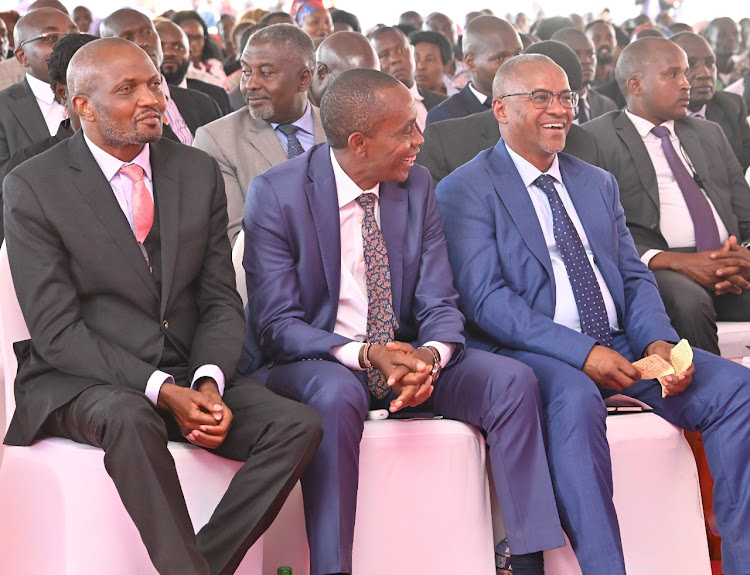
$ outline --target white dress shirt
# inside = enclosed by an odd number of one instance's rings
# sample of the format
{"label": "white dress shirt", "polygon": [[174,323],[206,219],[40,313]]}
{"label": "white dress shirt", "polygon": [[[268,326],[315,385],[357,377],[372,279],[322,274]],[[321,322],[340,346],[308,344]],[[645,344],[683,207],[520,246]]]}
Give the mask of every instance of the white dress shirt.
{"label": "white dress shirt", "polygon": [[[375,214],[378,226],[380,226],[379,183],[371,190],[363,190],[340,168],[332,149],[330,155],[334,173],[338,197],[341,245],[341,269],[339,302],[334,332],[355,341],[332,348],[331,352],[338,361],[352,370],[362,370],[359,363],[359,352],[366,338],[368,307],[362,228],[364,210],[356,200],[362,193],[372,193],[376,195]],[[423,344],[436,347],[440,354],[442,367],[446,366],[455,348],[455,344],[430,341]]]}
{"label": "white dress shirt", "polygon": [[[84,135],[85,142],[110,185],[117,201],[133,232],[135,242],[135,228],[132,203],[132,195],[133,181],[120,172],[120,168],[125,165],[136,164],[144,170],[144,182],[153,200],[153,184],[150,160],[150,147],[146,144],[140,153],[130,162],[124,162],[106,152],[94,144]],[[156,405],[161,387],[164,383],[175,383],[172,376],[157,369],[153,373],[147,382],[145,392],[146,396]],[[222,396],[225,385],[225,377],[221,369],[217,365],[208,364],[202,366],[196,370],[192,383],[194,389],[199,379],[209,377],[215,380]]]}
{"label": "white dress shirt", "polygon": [[[505,144],[506,148],[527,189],[542,230],[551,259],[556,291],[554,322],[572,329],[581,333],[580,318],[571,283],[554,236],[553,216],[547,195],[533,183],[543,173]],[[601,291],[608,317],[611,331],[619,330],[615,304],[610,292],[597,265],[587,236],[569,194],[562,180],[557,155],[546,173],[554,179],[554,186],[580,238],[593,269]]]}
{"label": "white dress shirt", "polygon": [[473,83],[471,82],[470,81],[468,85],[470,90],[474,95],[476,97],[480,104],[485,105],[486,101],[490,97],[478,91],[473,87]]}
{"label": "white dress shirt", "polygon": [[[659,194],[660,230],[670,248],[678,248],[695,247],[695,232],[692,219],[683,195],[668,163],[659,138],[650,132],[656,126],[645,119],[625,111],[643,141],[654,168],[656,175]],[[673,120],[660,124],[669,129],[671,142],[678,156],[689,173],[693,173],[687,154],[682,150],[680,142],[675,132]],[[718,214],[710,199],[703,190],[703,193],[711,207],[718,230],[721,243],[729,238],[728,231]],[[661,250],[652,249],[643,254],[641,260],[647,265]]]}
{"label": "white dress shirt", "polygon": [[420,132],[424,131],[426,123],[426,119],[428,112],[423,102],[424,98],[418,91],[418,87],[415,81],[409,89],[414,99],[417,112],[417,117],[416,122],[419,128]]}
{"label": "white dress shirt", "polygon": [[66,108],[56,101],[54,93],[49,84],[38,79],[26,73],[26,78],[37,102],[51,136],[55,136],[61,123],[67,116],[67,112]]}

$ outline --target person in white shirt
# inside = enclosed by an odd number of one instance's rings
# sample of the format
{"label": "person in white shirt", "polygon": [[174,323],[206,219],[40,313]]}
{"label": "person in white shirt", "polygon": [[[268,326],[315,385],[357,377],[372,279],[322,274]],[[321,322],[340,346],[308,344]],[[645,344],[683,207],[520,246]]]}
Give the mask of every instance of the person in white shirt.
{"label": "person in white shirt", "polygon": [[50,8],[41,8],[27,14],[20,19],[14,30],[15,54],[25,71],[24,80],[7,88],[0,92],[0,181],[4,177],[6,164],[12,155],[36,142],[56,134],[60,123],[66,116],[65,108],[56,101],[48,80],[47,60],[56,42],[63,34],[78,33],[78,28],[68,16],[58,10]]}

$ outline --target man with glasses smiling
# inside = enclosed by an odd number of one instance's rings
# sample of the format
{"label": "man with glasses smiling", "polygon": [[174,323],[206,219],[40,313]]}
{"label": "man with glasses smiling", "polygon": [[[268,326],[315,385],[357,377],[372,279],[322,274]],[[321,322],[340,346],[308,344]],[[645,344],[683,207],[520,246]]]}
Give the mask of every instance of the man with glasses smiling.
{"label": "man with glasses smiling", "polygon": [[40,8],[27,14],[19,20],[14,30],[15,56],[23,66],[25,73],[24,80],[0,92],[0,181],[4,178],[8,161],[13,154],[35,143],[56,134],[60,124],[66,115],[65,108],[56,101],[48,81],[47,61],[57,40],[64,34],[78,33],[78,28],[68,15],[52,8]]}
{"label": "man with glasses smiling", "polygon": [[742,366],[694,348],[694,362],[681,374],[666,376],[664,389],[654,380],[644,380],[631,362],[652,353],[667,359],[678,337],[667,316],[653,276],[640,258],[627,226],[615,176],[561,152],[574,115],[577,95],[570,91],[564,72],[544,56],[522,55],[502,65],[495,80],[493,108],[502,136],[500,142],[442,180],[436,191],[443,216],[450,261],[469,329],[468,345],[489,350],[530,365],[538,378],[547,428],[547,452],[560,515],[584,575],[626,575],[622,546],[613,500],[611,461],[606,436],[606,410],[602,397],[619,392],[648,403],[659,416],[684,429],[701,429],[711,470],[715,475],[715,510],[725,541],[722,556],[726,575],[746,574],[750,552],[747,452],[750,436],[746,414],[750,404],[750,373]]}

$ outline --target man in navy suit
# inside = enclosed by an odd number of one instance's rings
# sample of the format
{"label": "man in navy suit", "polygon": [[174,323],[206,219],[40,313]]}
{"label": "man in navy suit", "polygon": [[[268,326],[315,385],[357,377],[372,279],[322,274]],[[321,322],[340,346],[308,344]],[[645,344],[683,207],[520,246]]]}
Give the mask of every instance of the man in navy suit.
{"label": "man in navy suit", "polygon": [[541,550],[563,545],[540,429],[538,389],[530,369],[517,362],[465,347],[462,316],[458,309],[437,203],[428,170],[413,164],[423,139],[416,126],[416,108],[409,90],[393,77],[375,70],[358,69],[344,72],[325,93],[320,107],[328,143],[316,146],[303,155],[258,176],[250,183],[243,225],[246,234],[244,259],[248,290],[248,329],[239,371],[252,372],[260,355],[272,364],[266,380],[269,388],[314,407],[323,416],[324,440],[302,482],[313,575],[351,573],[360,441],[367,409],[388,408],[392,413],[411,406],[470,423],[485,430],[516,575],[543,574]]}
{"label": "man in navy suit", "polygon": [[750,373],[746,368],[698,349],[694,350],[694,364],[681,374],[666,377],[664,398],[657,382],[643,379],[631,362],[645,355],[658,354],[666,359],[678,338],[665,312],[652,274],[640,260],[627,226],[614,176],[562,152],[578,99],[571,95],[564,71],[543,55],[523,55],[504,64],[495,77],[493,111],[499,122],[502,140],[442,180],[436,191],[444,218],[448,249],[462,306],[470,327],[469,345],[522,361],[533,368],[539,381],[547,426],[548,456],[562,521],[584,575],[625,575],[625,570],[617,518],[612,500],[612,478],[602,395],[620,391],[650,404],[656,413],[683,429],[701,430],[714,483],[714,505],[722,537],[723,572],[728,575],[747,574],[750,561],[750,476],[748,465],[750,438]]}
{"label": "man in navy suit", "polygon": [[480,16],[467,24],[463,42],[464,61],[471,76],[471,80],[463,89],[429,111],[426,122],[428,124],[438,121],[469,116],[489,109],[492,101],[492,81],[499,66],[508,59],[521,53],[523,45],[517,32],[509,23],[494,16]]}

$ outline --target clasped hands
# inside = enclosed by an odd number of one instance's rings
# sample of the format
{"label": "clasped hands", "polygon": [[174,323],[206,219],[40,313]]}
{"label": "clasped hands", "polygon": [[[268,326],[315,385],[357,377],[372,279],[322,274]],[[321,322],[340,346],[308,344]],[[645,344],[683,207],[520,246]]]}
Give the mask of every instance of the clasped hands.
{"label": "clasped hands", "polygon": [[[601,345],[595,345],[591,350],[584,363],[582,369],[598,386],[620,392],[636,383],[642,377],[639,371],[631,362],[614,350]],[[669,375],[664,378],[663,388],[666,396],[674,396],[684,391],[691,382],[696,367],[691,363],[690,367],[681,374]],[[660,340],[651,343],[645,350],[645,355],[657,354],[670,363],[670,352],[674,344]]]}
{"label": "clasped hands", "polygon": [[225,439],[232,423],[233,415],[230,409],[224,403],[215,381],[211,378],[201,378],[196,390],[169,383],[162,384],[158,399],[157,406],[170,412],[175,419],[183,436],[190,442],[196,445],[211,449],[219,447]]}
{"label": "clasped hands", "polygon": [[406,407],[413,407],[422,403],[430,397],[434,389],[431,373],[433,360],[432,354],[427,349],[416,349],[406,342],[392,341],[384,345],[374,344],[370,346],[368,355],[373,367],[381,372],[392,389],[400,395],[390,402],[389,410],[392,414]]}
{"label": "clasped hands", "polygon": [[699,252],[692,254],[681,254],[674,252],[663,252],[654,257],[656,258],[666,253],[669,261],[669,268],[679,272],[693,279],[705,288],[713,291],[717,295],[728,293],[740,294],[750,288],[750,251],[739,245],[736,236],[730,236],[719,250]]}

